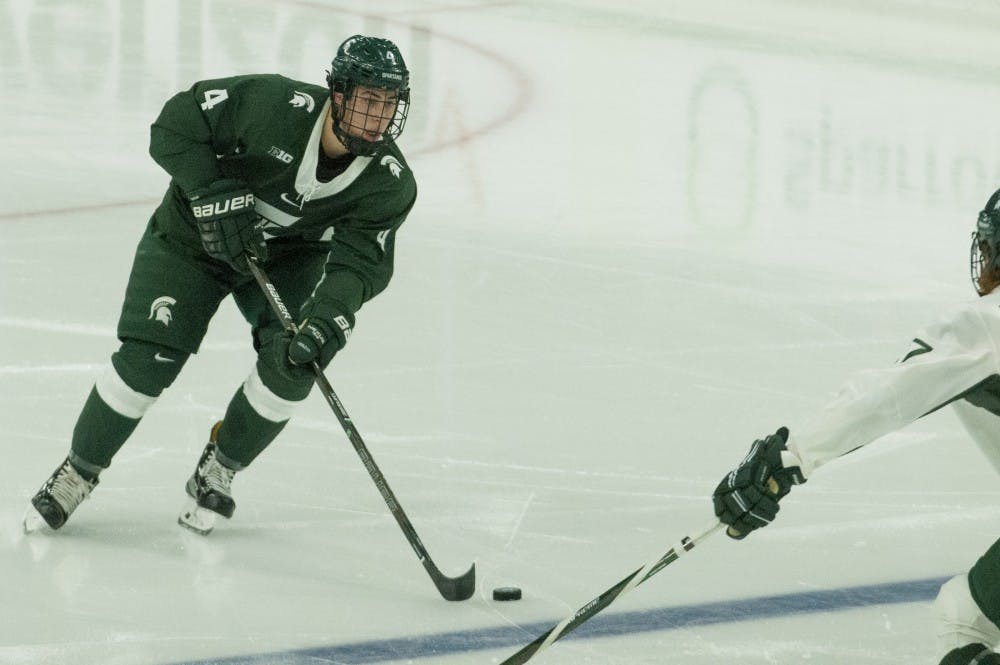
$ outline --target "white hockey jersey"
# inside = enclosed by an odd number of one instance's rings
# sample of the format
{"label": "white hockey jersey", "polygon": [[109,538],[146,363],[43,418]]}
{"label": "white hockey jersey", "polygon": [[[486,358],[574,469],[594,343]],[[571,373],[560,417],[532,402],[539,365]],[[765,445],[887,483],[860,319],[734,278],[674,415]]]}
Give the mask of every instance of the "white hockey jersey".
{"label": "white hockey jersey", "polygon": [[1000,472],[1000,288],[968,304],[917,333],[909,352],[892,367],[862,372],[854,376],[810,424],[792,430],[787,447],[799,456],[803,473],[808,477],[819,466],[900,428],[943,406],[951,404],[971,436]]}

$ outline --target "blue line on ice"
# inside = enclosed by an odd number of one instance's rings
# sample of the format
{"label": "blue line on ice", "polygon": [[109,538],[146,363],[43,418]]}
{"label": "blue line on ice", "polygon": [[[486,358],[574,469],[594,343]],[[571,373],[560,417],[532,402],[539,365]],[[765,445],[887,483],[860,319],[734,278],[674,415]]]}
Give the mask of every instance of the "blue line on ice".
{"label": "blue line on ice", "polygon": [[[851,609],[869,606],[931,601],[947,578],[941,577],[725,601],[624,612],[610,612],[596,616],[564,639],[589,639],[677,629]],[[551,628],[564,617],[559,617],[550,621],[513,626],[477,629],[341,644],[274,653],[263,653],[185,662],[174,665],[313,665],[320,662],[354,665],[423,659],[489,650],[508,650],[512,653]]]}

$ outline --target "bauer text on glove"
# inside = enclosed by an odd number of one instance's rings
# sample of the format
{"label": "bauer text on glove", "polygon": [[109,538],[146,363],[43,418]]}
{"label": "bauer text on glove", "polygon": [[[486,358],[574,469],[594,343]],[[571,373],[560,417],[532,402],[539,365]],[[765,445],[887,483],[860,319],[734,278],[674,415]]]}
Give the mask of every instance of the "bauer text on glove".
{"label": "bauer text on glove", "polygon": [[211,257],[227,263],[241,273],[248,273],[247,253],[262,261],[267,259],[267,248],[263,234],[260,216],[255,211],[253,193],[242,183],[236,180],[218,180],[208,187],[191,192],[189,197],[191,210],[196,220],[203,247]]}

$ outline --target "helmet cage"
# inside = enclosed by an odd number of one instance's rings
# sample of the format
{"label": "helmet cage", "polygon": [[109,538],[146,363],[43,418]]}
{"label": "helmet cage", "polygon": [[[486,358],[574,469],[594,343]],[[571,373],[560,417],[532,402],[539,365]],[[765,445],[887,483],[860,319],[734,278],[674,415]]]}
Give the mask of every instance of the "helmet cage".
{"label": "helmet cage", "polygon": [[970,273],[973,285],[979,295],[985,295],[994,289],[1000,279],[1000,216],[1000,210],[993,209],[980,211],[975,230],[972,235],[972,241],[970,249]]}
{"label": "helmet cage", "polygon": [[[334,93],[339,93],[335,86],[331,91],[332,109],[332,128],[335,135],[351,153],[361,156],[372,156],[378,153],[385,145],[398,139],[404,128],[408,114],[410,102],[408,90],[391,91],[396,99],[395,105],[377,105],[383,108],[382,114],[374,114],[361,110],[355,95],[359,86],[354,85],[349,92],[343,92],[339,104]],[[363,131],[371,118],[375,118],[380,124],[388,119],[388,125],[377,140],[369,140],[361,136],[353,135],[349,130]],[[350,121],[345,126],[345,117]],[[383,109],[388,106],[389,112]]]}

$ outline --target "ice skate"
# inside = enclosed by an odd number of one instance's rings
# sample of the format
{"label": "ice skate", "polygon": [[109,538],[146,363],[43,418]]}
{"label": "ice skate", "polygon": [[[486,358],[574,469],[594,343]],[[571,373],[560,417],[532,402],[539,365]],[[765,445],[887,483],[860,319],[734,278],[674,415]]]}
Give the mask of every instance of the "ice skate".
{"label": "ice skate", "polygon": [[98,482],[96,478],[91,481],[83,478],[72,465],[67,457],[33,497],[23,523],[25,533],[31,533],[47,526],[54,530],[61,528],[73,512],[89,495]]}
{"label": "ice skate", "polygon": [[213,426],[209,441],[205,448],[193,474],[186,484],[186,491],[189,497],[178,519],[178,524],[205,536],[213,530],[218,515],[229,519],[235,510],[235,503],[232,498],[230,488],[235,470],[224,465],[217,459],[216,448],[216,437],[222,421]]}

